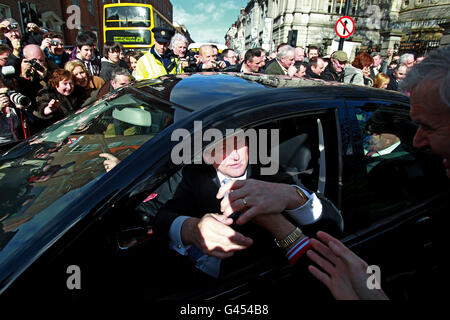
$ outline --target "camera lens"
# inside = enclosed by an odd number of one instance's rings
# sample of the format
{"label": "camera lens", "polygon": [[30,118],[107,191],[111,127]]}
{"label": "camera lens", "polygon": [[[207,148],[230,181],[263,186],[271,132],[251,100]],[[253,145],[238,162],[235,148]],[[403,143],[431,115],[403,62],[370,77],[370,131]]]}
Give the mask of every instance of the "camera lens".
{"label": "camera lens", "polygon": [[26,96],[16,91],[9,91],[8,94],[10,101],[16,105],[21,105],[25,107],[27,107],[31,106],[31,99]]}

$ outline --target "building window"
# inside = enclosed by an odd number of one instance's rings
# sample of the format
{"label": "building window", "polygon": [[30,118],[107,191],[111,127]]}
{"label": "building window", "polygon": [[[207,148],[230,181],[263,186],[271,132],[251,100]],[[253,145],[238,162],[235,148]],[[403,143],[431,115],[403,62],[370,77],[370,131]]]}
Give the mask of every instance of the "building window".
{"label": "building window", "polygon": [[94,4],[93,0],[88,0],[89,8],[89,13],[92,15],[94,15]]}
{"label": "building window", "polygon": [[0,4],[0,21],[6,18],[11,18],[11,14],[10,7],[2,4]]}

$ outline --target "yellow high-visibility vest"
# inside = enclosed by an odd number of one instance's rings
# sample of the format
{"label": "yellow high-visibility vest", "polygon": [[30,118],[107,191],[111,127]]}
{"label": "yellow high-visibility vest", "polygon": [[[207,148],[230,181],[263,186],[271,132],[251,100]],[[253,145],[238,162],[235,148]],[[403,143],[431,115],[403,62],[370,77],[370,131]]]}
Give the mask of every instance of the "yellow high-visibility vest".
{"label": "yellow high-visibility vest", "polygon": [[[136,68],[136,80],[151,79],[159,77],[167,74],[167,72],[164,66],[160,60],[158,60],[150,51],[147,53],[138,60]],[[176,59],[177,63],[175,68],[170,71],[169,74],[173,74],[182,73],[183,71],[179,63],[178,57]]]}

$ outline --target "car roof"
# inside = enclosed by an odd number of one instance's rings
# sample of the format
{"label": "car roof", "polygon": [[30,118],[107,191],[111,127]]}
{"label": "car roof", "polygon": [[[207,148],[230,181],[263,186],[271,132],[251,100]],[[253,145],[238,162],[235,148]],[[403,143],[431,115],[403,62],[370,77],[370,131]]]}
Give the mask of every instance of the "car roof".
{"label": "car roof", "polygon": [[343,98],[380,99],[394,99],[400,102],[409,103],[409,97],[405,94],[393,91],[319,80],[315,79],[295,78],[286,76],[257,74],[210,72],[212,73],[200,73],[163,76],[155,80],[144,80],[136,83],[134,87],[163,99],[170,103],[180,105],[195,111],[209,107],[222,104],[232,100],[244,100],[262,96],[271,97],[267,93],[276,93],[279,99],[279,93],[283,93],[288,100],[290,96],[300,99],[329,99],[334,96]]}

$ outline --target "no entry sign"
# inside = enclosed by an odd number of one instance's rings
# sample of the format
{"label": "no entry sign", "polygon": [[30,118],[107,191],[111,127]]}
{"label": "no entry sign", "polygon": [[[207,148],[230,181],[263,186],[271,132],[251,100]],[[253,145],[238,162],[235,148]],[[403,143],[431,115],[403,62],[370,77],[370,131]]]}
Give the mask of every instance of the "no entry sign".
{"label": "no entry sign", "polygon": [[335,31],[337,35],[341,38],[347,38],[351,36],[354,33],[355,29],[355,23],[353,19],[348,16],[344,16],[339,18],[335,25]]}

